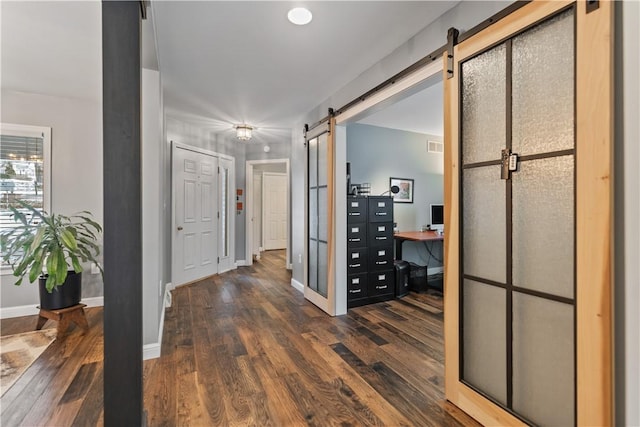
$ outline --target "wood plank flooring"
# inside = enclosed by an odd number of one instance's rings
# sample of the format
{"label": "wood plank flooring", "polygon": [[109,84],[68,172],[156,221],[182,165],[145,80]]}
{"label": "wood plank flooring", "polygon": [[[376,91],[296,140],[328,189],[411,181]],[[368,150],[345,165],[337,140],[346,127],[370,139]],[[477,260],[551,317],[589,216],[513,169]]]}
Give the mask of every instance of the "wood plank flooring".
{"label": "wood plank flooring", "polygon": [[[148,426],[203,426],[248,425],[265,426],[328,425],[445,426],[476,425],[471,419],[443,400],[442,300],[438,295],[412,294],[402,299],[353,309],[347,315],[331,318],[305,300],[301,294],[290,286],[290,274],[285,270],[284,251],[268,251],[259,262],[173,291],[173,305],[166,310],[162,356],[144,363],[144,400]],[[87,309],[90,330],[85,337],[75,330],[63,342],[54,342],[0,401],[2,425],[102,425],[102,309]],[[2,335],[33,329],[26,318],[1,320]]]}

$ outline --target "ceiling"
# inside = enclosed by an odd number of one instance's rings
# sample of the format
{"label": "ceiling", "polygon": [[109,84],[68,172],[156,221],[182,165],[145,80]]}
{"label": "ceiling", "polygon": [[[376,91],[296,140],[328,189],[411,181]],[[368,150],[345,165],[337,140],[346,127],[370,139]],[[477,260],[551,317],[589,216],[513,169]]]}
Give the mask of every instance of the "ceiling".
{"label": "ceiling", "polygon": [[374,112],[370,115],[358,121],[358,123],[413,132],[442,136],[444,131],[443,92],[443,86],[442,79],[432,85],[381,110]]}
{"label": "ceiling", "polygon": [[[329,1],[291,2],[267,1],[152,1],[151,14],[154,21],[158,58],[143,51],[143,62],[159,67],[164,88],[164,105],[171,114],[205,129],[232,134],[232,125],[243,122],[256,126],[255,137],[269,133],[282,138],[290,137],[290,128],[315,107],[404,43],[443,13],[459,2],[455,1]],[[101,3],[97,1],[16,2],[0,1],[1,23],[1,88],[49,95],[98,100],[102,97],[101,67]],[[286,14],[292,6],[306,5],[313,13],[313,20],[308,26],[297,26],[287,22]],[[407,120],[408,113],[393,113]],[[143,40],[154,34],[145,30]],[[419,113],[418,117],[430,117],[431,113]]]}
{"label": "ceiling", "polygon": [[0,25],[1,79],[2,88],[40,94],[84,99],[101,100],[102,94],[102,70],[101,5],[99,1],[62,2],[16,1],[0,1],[1,24]]}
{"label": "ceiling", "polygon": [[297,26],[288,22],[286,16],[289,9],[302,3],[265,1],[251,2],[163,2],[152,2],[156,31],[159,65],[165,90],[165,106],[183,119],[215,131],[230,131],[233,124],[245,122],[258,128],[254,135],[273,129],[289,129],[312,109],[409,39],[458,2],[454,1],[325,1],[303,2],[313,12],[313,20],[308,26]]}

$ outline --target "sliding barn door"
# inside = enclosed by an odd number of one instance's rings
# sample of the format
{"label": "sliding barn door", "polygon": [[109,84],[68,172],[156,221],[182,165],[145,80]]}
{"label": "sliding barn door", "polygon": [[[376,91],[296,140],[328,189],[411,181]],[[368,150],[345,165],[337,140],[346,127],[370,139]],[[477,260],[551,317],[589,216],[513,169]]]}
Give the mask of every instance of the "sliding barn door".
{"label": "sliding barn door", "polygon": [[305,135],[307,151],[307,162],[306,185],[307,192],[306,203],[306,248],[307,259],[305,272],[306,278],[304,294],[307,299],[330,315],[335,315],[334,247],[333,242],[334,228],[333,224],[334,204],[334,153],[334,118],[308,130]]}
{"label": "sliding barn door", "polygon": [[447,248],[445,308],[446,398],[486,425],[608,425],[612,423],[611,308],[611,268],[612,50],[612,5],[608,2],[533,2],[456,45],[447,64],[445,85]]}

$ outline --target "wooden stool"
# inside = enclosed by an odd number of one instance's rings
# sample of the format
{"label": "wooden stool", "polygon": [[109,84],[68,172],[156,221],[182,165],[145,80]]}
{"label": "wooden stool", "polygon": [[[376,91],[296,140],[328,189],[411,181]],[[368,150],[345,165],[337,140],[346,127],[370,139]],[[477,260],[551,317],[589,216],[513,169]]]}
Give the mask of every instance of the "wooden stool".
{"label": "wooden stool", "polygon": [[57,329],[57,337],[63,336],[72,322],[79,326],[86,332],[89,328],[85,315],[84,308],[87,305],[82,303],[67,308],[51,310],[40,308],[39,315],[37,323],[36,330],[40,330],[48,320],[54,320],[58,322]]}

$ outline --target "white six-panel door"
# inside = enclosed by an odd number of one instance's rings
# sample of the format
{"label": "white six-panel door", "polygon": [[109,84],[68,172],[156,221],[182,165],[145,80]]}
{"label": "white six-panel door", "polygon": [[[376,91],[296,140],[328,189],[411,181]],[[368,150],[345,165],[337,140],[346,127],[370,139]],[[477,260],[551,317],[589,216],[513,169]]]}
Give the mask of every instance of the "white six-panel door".
{"label": "white six-panel door", "polygon": [[218,159],[213,156],[177,147],[173,147],[174,219],[173,239],[174,245],[172,277],[174,285],[184,284],[218,273],[218,268],[217,225],[218,227],[217,186]]}
{"label": "white six-panel door", "polygon": [[286,248],[287,240],[287,175],[280,173],[265,173],[263,175],[263,241],[265,250],[280,249]]}

